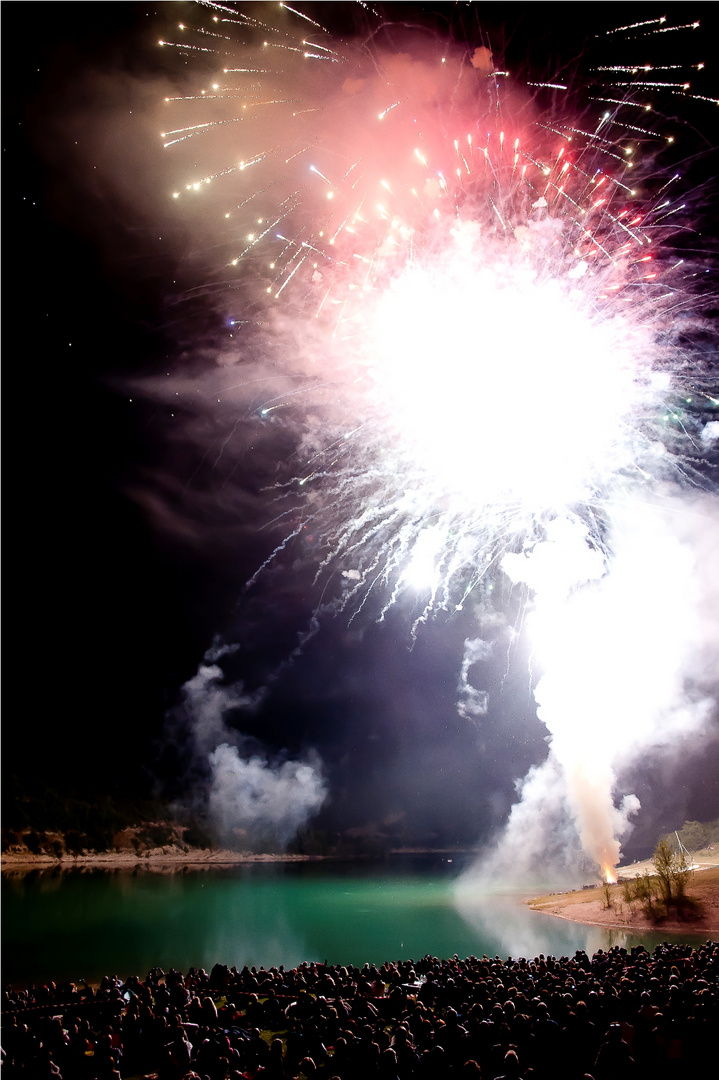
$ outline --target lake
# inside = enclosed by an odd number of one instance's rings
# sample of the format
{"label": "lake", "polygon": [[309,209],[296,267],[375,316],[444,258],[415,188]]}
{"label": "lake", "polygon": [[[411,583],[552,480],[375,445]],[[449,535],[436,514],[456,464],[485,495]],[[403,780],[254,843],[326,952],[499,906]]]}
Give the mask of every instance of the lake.
{"label": "lake", "polygon": [[[144,975],[154,966],[185,971],[192,965],[209,969],[215,964],[293,967],[304,961],[359,964],[434,955],[534,956],[538,954],[569,955],[581,947],[590,954],[617,943],[628,948],[640,942],[650,949],[663,938],[659,935],[638,936],[573,923],[530,911],[517,896],[471,896],[457,902],[454,885],[463,862],[434,856],[400,856],[381,862],[249,863],[229,868],[185,869],[166,874],[146,870],[51,871],[2,874],[2,976],[4,984],[19,985],[52,979],[98,981],[103,974]],[[683,939],[699,945],[701,937]]]}

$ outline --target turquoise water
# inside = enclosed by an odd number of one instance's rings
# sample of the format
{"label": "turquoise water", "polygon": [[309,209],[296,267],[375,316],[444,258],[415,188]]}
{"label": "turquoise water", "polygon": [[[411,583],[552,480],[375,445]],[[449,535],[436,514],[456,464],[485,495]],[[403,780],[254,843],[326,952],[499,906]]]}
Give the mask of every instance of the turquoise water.
{"label": "turquoise water", "polygon": [[[192,965],[208,968],[215,964],[294,967],[303,961],[362,964],[432,954],[436,956],[570,954],[579,947],[591,952],[617,944],[631,946],[640,940],[630,935],[574,924],[530,911],[517,897],[472,897],[457,905],[454,886],[460,863],[436,859],[399,858],[380,863],[247,864],[239,867],[160,874],[149,871],[73,871],[2,875],[2,980],[9,984],[84,978],[93,981],[105,974],[143,975],[153,966],[186,970]],[[642,942],[650,949],[660,937]]]}

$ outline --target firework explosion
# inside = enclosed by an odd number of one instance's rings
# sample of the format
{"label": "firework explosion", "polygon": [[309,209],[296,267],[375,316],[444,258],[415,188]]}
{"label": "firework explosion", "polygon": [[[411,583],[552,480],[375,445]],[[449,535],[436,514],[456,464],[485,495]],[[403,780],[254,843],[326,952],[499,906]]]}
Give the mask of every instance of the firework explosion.
{"label": "firework explosion", "polygon": [[[620,858],[619,840],[639,802],[631,794],[615,807],[616,773],[645,751],[702,730],[713,710],[705,673],[710,613],[702,546],[684,523],[689,517],[715,529],[716,507],[698,490],[716,429],[709,377],[696,344],[709,303],[697,259],[687,254],[687,186],[673,164],[682,124],[666,121],[667,104],[712,108],[711,95],[695,92],[691,79],[703,63],[644,63],[646,55],[685,56],[694,25],[650,19],[594,37],[592,61],[582,56],[570,77],[519,78],[496,63],[491,41],[477,23],[462,46],[420,28],[392,25],[363,4],[365,31],[361,39],[332,35],[300,7],[204,3],[164,42],[203,72],[190,91],[167,96],[163,143],[182,181],[171,196],[202,234],[202,291],[212,294],[240,338],[280,361],[272,393],[253,409],[257,424],[285,424],[299,431],[293,475],[268,494],[288,533],[257,575],[311,532],[316,541],[318,608],[380,619],[397,603],[412,611],[412,636],[429,616],[471,605],[502,577],[525,591],[521,611],[543,675],[536,688],[537,711],[550,732],[550,756],[526,778],[492,866],[509,851],[514,866],[546,850],[567,816],[584,849],[609,877]],[[486,711],[486,696],[470,685],[469,673],[485,642],[467,641],[460,685],[464,715]],[[219,668],[204,668],[205,684],[219,678]]]}

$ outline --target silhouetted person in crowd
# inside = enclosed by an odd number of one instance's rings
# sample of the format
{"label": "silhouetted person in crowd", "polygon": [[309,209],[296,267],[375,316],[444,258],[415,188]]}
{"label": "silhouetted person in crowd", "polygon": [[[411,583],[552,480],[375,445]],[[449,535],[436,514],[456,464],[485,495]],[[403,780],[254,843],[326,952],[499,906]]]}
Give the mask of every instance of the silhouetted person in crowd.
{"label": "silhouetted person in crowd", "polygon": [[596,1080],[630,1080],[634,1075],[634,1061],[630,1054],[628,1045],[622,1038],[622,1031],[619,1023],[612,1023],[608,1030],[607,1035],[598,1052],[593,1071]]}

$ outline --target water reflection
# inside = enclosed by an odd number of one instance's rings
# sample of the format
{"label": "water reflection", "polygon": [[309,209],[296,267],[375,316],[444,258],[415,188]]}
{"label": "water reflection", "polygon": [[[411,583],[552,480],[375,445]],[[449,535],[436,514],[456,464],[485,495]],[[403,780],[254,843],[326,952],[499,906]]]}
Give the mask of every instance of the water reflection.
{"label": "water reflection", "polygon": [[533,956],[539,954],[570,955],[580,947],[590,953],[617,943],[629,947],[640,940],[624,932],[580,925],[529,910],[518,895],[454,894],[458,866],[432,859],[403,858],[376,864],[257,864],[216,870],[185,870],[164,874],[136,871],[3,874],[3,980],[11,983],[84,977],[94,981],[106,973],[143,975],[153,966],[186,970],[192,965],[209,968],[216,962],[245,966],[295,965],[310,960],[359,964],[420,957],[428,953],[439,956],[468,955]]}
{"label": "water reflection", "polygon": [[[462,917],[480,938],[493,936],[501,944],[496,953],[503,958],[510,956],[530,958],[542,953],[558,956],[572,956],[577,949],[585,950],[590,956],[600,950],[607,950],[615,946],[629,950],[641,943],[650,950],[668,937],[666,933],[645,932],[641,934],[625,929],[578,923],[531,909],[524,901],[529,895],[525,892],[484,892],[465,887],[465,883],[459,882],[454,891],[455,903]],[[676,940],[683,940],[697,946],[704,941],[704,935],[688,933],[680,936],[670,935]]]}

